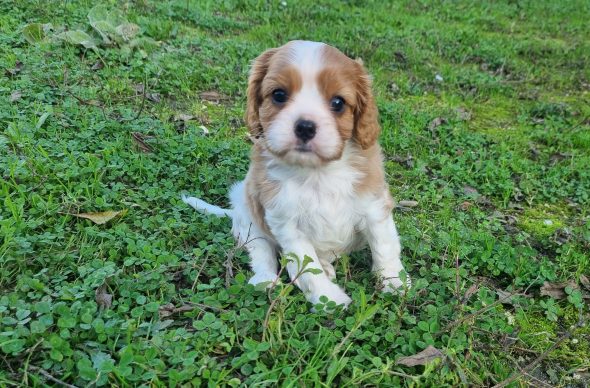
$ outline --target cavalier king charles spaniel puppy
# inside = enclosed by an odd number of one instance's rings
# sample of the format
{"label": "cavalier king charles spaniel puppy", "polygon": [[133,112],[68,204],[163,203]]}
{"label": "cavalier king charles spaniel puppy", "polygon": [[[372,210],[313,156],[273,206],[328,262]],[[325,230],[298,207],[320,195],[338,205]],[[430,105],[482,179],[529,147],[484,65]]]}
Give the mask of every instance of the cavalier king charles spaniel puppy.
{"label": "cavalier king charles spaniel puppy", "polygon": [[[185,202],[203,213],[232,217],[232,232],[239,244],[247,247],[254,276],[248,281],[252,284],[275,284],[279,273],[277,254],[288,257],[287,272],[312,304],[320,303],[320,297],[325,296],[338,305],[347,305],[352,301],[340,286],[333,282],[336,274],[333,263],[339,256],[361,248],[368,243],[372,253],[372,269],[377,275],[385,292],[403,291],[411,283],[403,284],[400,275],[404,268],[400,259],[400,242],[392,216],[393,202],[384,175],[381,149],[377,141],[380,130],[378,113],[371,89],[371,81],[362,63],[351,59],[334,47],[321,43],[305,41],[292,41],[281,47],[267,50],[254,61],[248,83],[246,121],[253,143],[250,165],[245,180],[233,185],[230,194],[232,209],[223,209],[193,197],[182,197]],[[306,257],[307,267],[315,270],[303,272],[301,266]]]}

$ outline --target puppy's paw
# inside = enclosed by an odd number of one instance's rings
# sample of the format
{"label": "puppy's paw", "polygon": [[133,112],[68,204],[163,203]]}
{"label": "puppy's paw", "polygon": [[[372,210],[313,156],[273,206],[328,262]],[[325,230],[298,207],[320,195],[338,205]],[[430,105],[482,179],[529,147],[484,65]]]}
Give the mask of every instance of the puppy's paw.
{"label": "puppy's paw", "polygon": [[336,274],[334,266],[330,263],[322,263],[322,267],[324,272],[328,278],[328,279],[332,280],[332,281],[336,279]]}
{"label": "puppy's paw", "polygon": [[401,279],[400,275],[389,277],[383,277],[382,284],[383,288],[382,291],[386,293],[398,294],[402,295],[406,293],[406,291],[410,289],[412,284],[410,276],[406,272],[405,277],[405,284]]}
{"label": "puppy's paw", "polygon": [[345,309],[353,300],[337,285],[331,282],[325,282],[319,287],[308,294],[308,301],[312,303],[314,306],[311,311],[315,311],[315,305],[320,304],[324,304],[325,302],[324,295],[327,299],[328,303],[331,301],[335,303],[336,306],[343,306]]}
{"label": "puppy's paw", "polygon": [[253,285],[257,288],[270,288],[274,284],[281,282],[277,274],[269,272],[257,272],[249,279],[248,283]]}

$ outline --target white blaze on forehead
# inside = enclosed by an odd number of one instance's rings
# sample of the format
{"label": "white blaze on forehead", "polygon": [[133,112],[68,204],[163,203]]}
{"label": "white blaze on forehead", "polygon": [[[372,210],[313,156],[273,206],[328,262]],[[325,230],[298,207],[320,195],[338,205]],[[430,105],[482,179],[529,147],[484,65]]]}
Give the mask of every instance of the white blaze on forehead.
{"label": "white blaze on forehead", "polygon": [[299,115],[303,118],[318,121],[324,121],[324,123],[320,122],[316,122],[317,126],[325,125],[326,118],[332,119],[330,112],[326,108],[326,103],[323,96],[318,87],[317,80],[317,76],[323,68],[324,64],[322,58],[324,43],[305,41],[296,41],[290,44],[290,55],[291,65],[298,69],[302,82],[301,89],[293,96],[293,103],[287,108],[294,115]]}
{"label": "white blaze on forehead", "polygon": [[323,50],[326,45],[323,43],[307,41],[295,41],[290,45],[291,53],[290,58],[293,65],[299,69],[303,79],[303,82],[309,81],[313,83],[315,82],[315,76],[321,71],[322,65],[322,58]]}

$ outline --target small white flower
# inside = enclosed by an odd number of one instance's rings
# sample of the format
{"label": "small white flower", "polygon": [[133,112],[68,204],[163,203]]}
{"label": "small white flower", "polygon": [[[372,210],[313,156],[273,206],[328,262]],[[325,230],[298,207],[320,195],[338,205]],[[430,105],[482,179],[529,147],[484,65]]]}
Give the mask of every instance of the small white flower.
{"label": "small white flower", "polygon": [[509,324],[509,325],[513,325],[515,323],[515,319],[513,315],[510,312],[506,311],[505,314],[506,317]]}

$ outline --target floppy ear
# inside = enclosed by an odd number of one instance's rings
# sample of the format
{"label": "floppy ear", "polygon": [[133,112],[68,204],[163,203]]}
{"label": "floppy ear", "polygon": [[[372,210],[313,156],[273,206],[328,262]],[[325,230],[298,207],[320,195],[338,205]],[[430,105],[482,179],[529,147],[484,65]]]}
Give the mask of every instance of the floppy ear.
{"label": "floppy ear", "polygon": [[363,64],[358,62],[358,73],[356,85],[357,91],[357,105],[354,111],[355,127],[354,125],[353,137],[362,149],[367,149],[374,145],[379,137],[380,129],[378,118],[378,111],[374,99],[371,87],[371,79],[362,65]]}
{"label": "floppy ear", "polygon": [[262,128],[259,119],[259,109],[262,102],[261,88],[262,82],[267,72],[269,66],[270,60],[277,50],[278,49],[269,49],[256,58],[251,69],[248,83],[247,94],[247,107],[245,117],[246,122],[251,136],[255,138],[259,136],[262,132]]}

